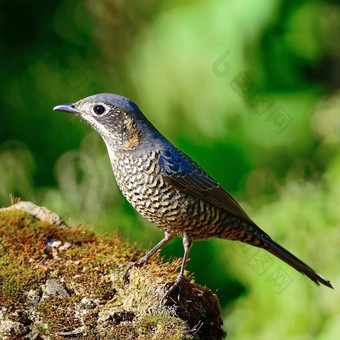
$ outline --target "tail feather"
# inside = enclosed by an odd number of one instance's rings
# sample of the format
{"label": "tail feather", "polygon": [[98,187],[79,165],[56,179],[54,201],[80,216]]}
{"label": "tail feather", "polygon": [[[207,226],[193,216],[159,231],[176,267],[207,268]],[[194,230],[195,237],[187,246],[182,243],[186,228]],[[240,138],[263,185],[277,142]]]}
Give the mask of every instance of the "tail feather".
{"label": "tail feather", "polygon": [[307,276],[312,280],[318,285],[321,283],[333,289],[333,284],[328,280],[316,272],[310,267],[281,246],[271,239],[268,235],[264,234],[263,235],[256,233],[256,237],[260,240],[261,244],[259,246],[265,249],[285,262],[297,270],[301,273]]}

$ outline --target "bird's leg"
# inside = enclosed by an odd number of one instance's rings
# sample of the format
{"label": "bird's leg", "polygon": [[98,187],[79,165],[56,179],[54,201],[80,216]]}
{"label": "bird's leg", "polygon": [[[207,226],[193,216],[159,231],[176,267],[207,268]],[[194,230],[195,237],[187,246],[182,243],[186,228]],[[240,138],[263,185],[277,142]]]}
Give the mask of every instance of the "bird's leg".
{"label": "bird's leg", "polygon": [[122,268],[123,267],[127,267],[123,274],[121,278],[121,282],[124,284],[125,283],[125,279],[128,272],[132,267],[137,267],[142,266],[147,263],[149,258],[159,249],[164,245],[174,238],[174,235],[165,232],[165,237],[153,248],[145,255],[142,257],[137,261],[131,264],[123,264],[118,267],[118,269]]}
{"label": "bird's leg", "polygon": [[184,233],[183,238],[184,255],[183,258],[181,267],[180,272],[175,281],[165,283],[164,288],[165,290],[166,286],[171,285],[171,286],[163,296],[161,300],[161,303],[163,303],[164,299],[168,296],[177,288],[178,288],[178,293],[177,298],[178,302],[180,298],[181,286],[181,282],[184,277],[184,272],[189,253],[190,250],[192,246],[192,239],[188,234]]}

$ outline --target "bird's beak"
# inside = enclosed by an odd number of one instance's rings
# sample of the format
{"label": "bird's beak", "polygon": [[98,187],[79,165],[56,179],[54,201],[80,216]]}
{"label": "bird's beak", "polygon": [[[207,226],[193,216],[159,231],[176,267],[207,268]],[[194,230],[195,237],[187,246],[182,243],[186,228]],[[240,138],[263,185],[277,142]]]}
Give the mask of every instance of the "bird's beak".
{"label": "bird's beak", "polygon": [[73,103],[69,104],[66,104],[58,105],[53,108],[54,111],[60,111],[69,113],[77,115],[80,115],[80,111],[79,111],[75,108]]}

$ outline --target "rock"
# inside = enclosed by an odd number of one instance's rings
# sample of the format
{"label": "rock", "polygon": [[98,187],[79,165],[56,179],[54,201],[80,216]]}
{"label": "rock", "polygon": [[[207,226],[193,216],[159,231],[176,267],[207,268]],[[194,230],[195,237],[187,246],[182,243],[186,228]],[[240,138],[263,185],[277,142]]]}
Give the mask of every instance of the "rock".
{"label": "rock", "polygon": [[161,304],[165,282],[172,281],[176,276],[182,259],[176,259],[169,263],[164,263],[158,258],[152,258],[148,264],[140,268],[132,268],[129,272],[128,281],[123,285],[120,279],[123,271],[117,268],[124,263],[130,263],[141,257],[145,252],[135,247],[128,246],[122,239],[118,232],[113,232],[110,238],[102,238],[81,225],[64,227],[60,226],[54,212],[48,212],[47,216],[55,216],[49,220],[43,216],[47,209],[38,207],[30,203],[21,202],[15,208],[1,209],[0,214],[0,260],[2,264],[0,268],[1,285],[0,294],[0,338],[8,340],[17,339],[65,339],[69,338],[86,339],[200,339],[224,339],[225,333],[222,328],[221,311],[217,297],[207,288],[196,285],[192,280],[183,280],[181,290],[181,300],[177,301],[176,292]]}
{"label": "rock", "polygon": [[47,279],[45,287],[45,294],[48,295],[61,296],[59,297],[69,298],[70,296],[69,294],[62,284],[58,282],[58,280],[54,278],[51,278]]}
{"label": "rock", "polygon": [[31,289],[27,294],[27,298],[28,302],[34,306],[37,306],[39,303],[41,298],[41,294],[40,294],[39,290],[35,290]]}
{"label": "rock", "polygon": [[22,323],[10,320],[5,320],[1,322],[0,327],[0,333],[5,337],[19,338],[24,335],[27,334],[27,330],[23,324]]}
{"label": "rock", "polygon": [[80,308],[83,309],[94,309],[97,305],[94,301],[85,297],[80,301]]}
{"label": "rock", "polygon": [[9,207],[3,208],[0,209],[0,211],[1,211],[17,209],[22,210],[30,214],[34,217],[41,221],[45,221],[51,223],[49,224],[54,224],[58,225],[62,227],[67,227],[67,225],[64,221],[59,215],[54,212],[53,212],[45,207],[42,207],[38,206],[31,202],[27,201],[20,201]]}

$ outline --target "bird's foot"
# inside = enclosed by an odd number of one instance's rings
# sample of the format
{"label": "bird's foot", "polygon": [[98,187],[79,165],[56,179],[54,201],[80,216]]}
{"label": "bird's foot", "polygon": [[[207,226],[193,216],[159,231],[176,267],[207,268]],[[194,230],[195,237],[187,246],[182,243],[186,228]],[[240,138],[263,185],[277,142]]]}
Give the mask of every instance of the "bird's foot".
{"label": "bird's foot", "polygon": [[146,264],[148,260],[146,257],[143,257],[131,264],[123,264],[119,266],[118,265],[118,269],[120,269],[124,267],[126,267],[126,268],[121,278],[121,281],[124,286],[126,279],[126,277],[130,269],[134,267],[140,267]]}
{"label": "bird's foot", "polygon": [[[176,279],[177,280],[166,282],[163,287],[163,290],[167,290],[161,299],[161,303],[162,305],[167,298],[172,298],[171,295],[177,288],[177,302],[181,301],[180,300],[180,295],[181,291],[182,281],[184,278],[184,276],[182,275],[178,275]],[[170,286],[170,287],[168,290],[167,287]]]}

